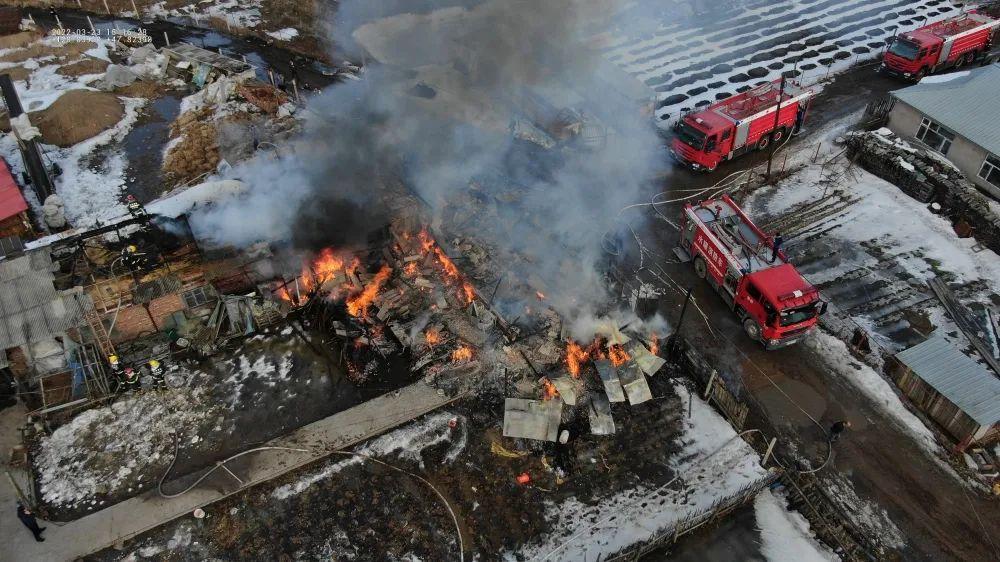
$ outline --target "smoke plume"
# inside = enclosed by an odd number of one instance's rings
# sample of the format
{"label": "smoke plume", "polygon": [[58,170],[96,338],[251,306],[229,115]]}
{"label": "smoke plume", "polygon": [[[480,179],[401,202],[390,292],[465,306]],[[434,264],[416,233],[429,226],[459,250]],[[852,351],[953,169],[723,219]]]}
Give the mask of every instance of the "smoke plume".
{"label": "smoke plume", "polygon": [[231,174],[249,183],[249,193],[239,200],[200,211],[191,220],[196,230],[226,244],[243,245],[264,239],[288,241],[305,250],[356,245],[388,219],[384,197],[386,184],[406,185],[426,203],[436,231],[488,246],[495,267],[503,272],[497,302],[514,315],[542,292],[548,302],[582,333],[606,303],[604,268],[616,250],[608,242],[620,234],[619,209],[650,197],[648,182],[663,163],[664,150],[644,106],[652,97],[589,47],[592,38],[618,22],[614,17],[635,3],[622,0],[516,0],[483,2],[422,0],[422,13],[382,17],[400,2],[341,1],[331,33],[336,42],[362,51],[353,56],[368,63],[361,80],[341,83],[310,100],[303,135],[288,155],[259,157],[236,167]]}

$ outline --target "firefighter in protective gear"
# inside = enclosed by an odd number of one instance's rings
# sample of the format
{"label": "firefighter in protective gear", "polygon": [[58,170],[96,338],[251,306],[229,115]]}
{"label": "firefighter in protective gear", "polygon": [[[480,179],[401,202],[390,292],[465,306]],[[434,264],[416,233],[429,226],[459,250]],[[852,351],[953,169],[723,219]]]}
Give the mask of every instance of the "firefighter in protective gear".
{"label": "firefighter in protective gear", "polygon": [[127,367],[121,372],[120,381],[123,390],[127,391],[136,390],[140,384],[140,380],[139,373],[131,367]]}
{"label": "firefighter in protective gear", "polygon": [[122,249],[121,256],[122,261],[128,269],[134,272],[136,271],[140,271],[146,268],[148,261],[144,254],[138,253],[138,248],[134,245],[129,245]]}
{"label": "firefighter in protective gear", "polygon": [[134,217],[146,216],[146,211],[142,205],[133,195],[129,194],[126,198],[126,206],[130,214]]}
{"label": "firefighter in protective gear", "polygon": [[160,361],[153,359],[149,361],[148,365],[154,388],[162,388],[165,386],[164,369]]}
{"label": "firefighter in protective gear", "polygon": [[108,362],[111,369],[114,374],[119,374],[121,370],[121,366],[120,361],[117,355],[110,355],[108,358]]}

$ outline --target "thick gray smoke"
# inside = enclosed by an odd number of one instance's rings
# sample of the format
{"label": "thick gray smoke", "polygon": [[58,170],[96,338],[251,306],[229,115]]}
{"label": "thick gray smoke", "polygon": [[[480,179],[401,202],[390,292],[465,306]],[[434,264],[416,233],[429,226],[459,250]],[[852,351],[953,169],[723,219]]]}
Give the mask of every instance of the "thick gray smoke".
{"label": "thick gray smoke", "polygon": [[218,242],[240,245],[265,239],[290,241],[305,249],[358,243],[388,217],[379,202],[380,189],[389,181],[403,182],[427,203],[437,231],[479,241],[491,249],[495,266],[505,271],[499,302],[521,310],[540,290],[565,319],[584,327],[607,301],[602,270],[623,227],[617,216],[622,207],[648,198],[648,181],[664,163],[662,144],[643,106],[653,98],[588,47],[588,39],[604,31],[626,0],[514,0],[485,2],[423,1],[420,8],[445,8],[372,20],[372,0],[351,0],[340,3],[334,37],[352,37],[369,64],[361,80],[342,83],[310,101],[304,136],[291,153],[281,158],[260,157],[237,168],[233,174],[251,185],[247,197],[191,217],[197,231],[211,232]]}

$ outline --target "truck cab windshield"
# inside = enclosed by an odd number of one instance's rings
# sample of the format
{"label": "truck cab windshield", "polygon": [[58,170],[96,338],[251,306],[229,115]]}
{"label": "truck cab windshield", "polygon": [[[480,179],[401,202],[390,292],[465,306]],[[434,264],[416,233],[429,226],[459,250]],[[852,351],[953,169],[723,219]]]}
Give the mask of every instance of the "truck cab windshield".
{"label": "truck cab windshield", "polygon": [[676,136],[683,142],[699,150],[703,149],[705,142],[706,134],[692,126],[684,121],[680,121],[675,129]]}
{"label": "truck cab windshield", "polygon": [[906,59],[911,60],[915,60],[919,51],[919,47],[916,43],[903,39],[896,39],[892,44],[889,50],[889,52]]}
{"label": "truck cab windshield", "polygon": [[818,312],[817,306],[815,303],[796,308],[782,311],[780,315],[780,326],[787,326],[806,321],[816,316]]}

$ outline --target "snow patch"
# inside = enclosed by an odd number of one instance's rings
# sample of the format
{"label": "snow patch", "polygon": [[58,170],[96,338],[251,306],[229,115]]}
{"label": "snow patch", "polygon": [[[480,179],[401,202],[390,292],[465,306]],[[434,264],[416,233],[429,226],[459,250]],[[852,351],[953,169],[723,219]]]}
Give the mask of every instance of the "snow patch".
{"label": "snow patch", "polygon": [[971,71],[963,71],[959,72],[949,73],[944,74],[927,76],[920,80],[919,84],[931,84],[944,83],[968,76]]}
{"label": "snow patch", "polygon": [[761,536],[761,552],[771,562],[781,562],[792,560],[799,562],[829,562],[838,561],[841,559],[815,539],[815,535],[811,532],[809,523],[800,513],[788,510],[787,499],[783,496],[777,496],[769,490],[765,490],[755,498],[754,505],[756,520]]}
{"label": "snow patch", "polygon": [[[556,560],[594,560],[619,551],[627,546],[646,541],[667,530],[684,518],[704,513],[717,501],[767,477],[768,471],[759,465],[760,459],[754,450],[738,436],[729,423],[698,397],[691,397],[685,387],[676,384],[675,389],[685,410],[690,398],[692,406],[689,418],[687,411],[679,417],[683,421],[682,450],[673,456],[670,468],[679,476],[672,485],[655,487],[645,483],[600,499],[594,505],[584,504],[573,496],[557,504],[550,502],[546,508],[546,520],[551,521],[554,531],[543,537],[540,544],[530,545],[517,554],[518,558],[539,559],[553,553]],[[712,486],[702,486],[701,482],[712,482]]]}
{"label": "snow patch", "polygon": [[275,39],[283,41],[289,41],[293,39],[299,35],[299,31],[294,28],[285,28],[280,30],[276,31],[267,32],[267,35]]}
{"label": "snow patch", "polygon": [[[444,457],[444,463],[453,462],[464,449],[467,439],[465,418],[446,412],[439,412],[374,439],[355,449],[354,452],[364,456],[381,457],[396,455],[400,458],[410,460],[424,468],[423,450],[444,443],[451,443]],[[331,463],[319,471],[307,475],[295,482],[278,487],[272,493],[273,498],[283,500],[301,493],[313,485],[330,477],[348,467],[364,462],[364,458],[352,456],[346,459]],[[449,422],[455,417],[459,422],[454,430],[450,429]]]}

